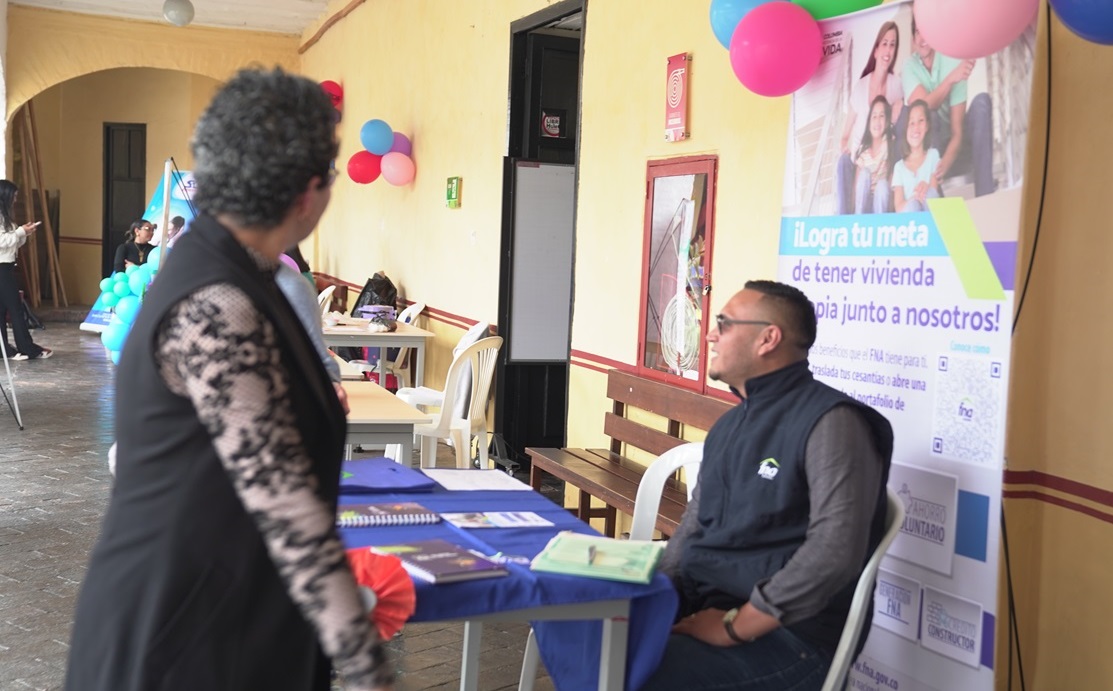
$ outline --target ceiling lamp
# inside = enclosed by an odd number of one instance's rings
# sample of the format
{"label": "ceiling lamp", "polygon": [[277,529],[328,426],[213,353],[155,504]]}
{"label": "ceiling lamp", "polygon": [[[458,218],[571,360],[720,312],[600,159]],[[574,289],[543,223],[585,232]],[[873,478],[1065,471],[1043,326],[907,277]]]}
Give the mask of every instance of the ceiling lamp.
{"label": "ceiling lamp", "polygon": [[187,26],[194,19],[194,8],[190,0],[165,0],[163,7],[163,14],[166,20],[172,24],[181,27]]}

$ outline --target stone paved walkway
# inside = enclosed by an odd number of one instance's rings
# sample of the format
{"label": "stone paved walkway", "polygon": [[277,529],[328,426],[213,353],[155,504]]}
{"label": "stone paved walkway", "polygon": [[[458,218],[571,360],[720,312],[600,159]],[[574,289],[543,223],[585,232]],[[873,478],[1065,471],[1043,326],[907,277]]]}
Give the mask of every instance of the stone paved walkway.
{"label": "stone paved walkway", "polygon": [[[34,332],[35,342],[55,350],[50,360],[11,363],[17,397],[25,428],[20,432],[8,406],[0,397],[0,690],[62,688],[72,612],[89,553],[98,531],[112,481],[104,458],[113,438],[114,367],[107,359],[98,335],[79,331],[77,323],[46,322],[46,330]],[[458,688],[462,624],[412,624],[389,644],[400,673],[397,691]],[[479,687],[485,691],[516,688],[523,648],[528,629],[525,625],[488,624],[484,629]],[[554,687],[542,670],[536,689],[546,691]],[[9,381],[0,360],[0,384],[10,397]],[[451,466],[451,450],[441,446],[444,465]]]}

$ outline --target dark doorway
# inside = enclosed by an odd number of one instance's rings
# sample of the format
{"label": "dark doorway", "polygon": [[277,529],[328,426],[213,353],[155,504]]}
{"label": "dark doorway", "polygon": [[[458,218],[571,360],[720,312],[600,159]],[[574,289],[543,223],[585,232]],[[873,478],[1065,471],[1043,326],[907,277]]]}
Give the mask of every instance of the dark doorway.
{"label": "dark doorway", "polygon": [[146,124],[104,123],[104,191],[102,243],[102,276],[111,275],[115,250],[124,240],[131,223],[141,217],[147,203],[145,189],[146,137]]}
{"label": "dark doorway", "polygon": [[561,446],[565,443],[572,292],[572,264],[574,253],[576,164],[578,159],[583,16],[583,0],[566,0],[511,24],[510,132],[508,154],[504,167],[504,198],[498,322],[500,334],[505,340],[497,373],[495,431],[502,436],[518,461],[525,461],[524,449],[529,446]]}

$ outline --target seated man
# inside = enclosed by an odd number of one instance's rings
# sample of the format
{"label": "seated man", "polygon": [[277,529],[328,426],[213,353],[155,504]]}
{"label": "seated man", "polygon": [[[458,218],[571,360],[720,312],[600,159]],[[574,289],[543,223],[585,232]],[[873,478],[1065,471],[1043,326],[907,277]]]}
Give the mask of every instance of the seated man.
{"label": "seated man", "polygon": [[[992,156],[993,141],[992,120],[992,101],[987,93],[979,93],[967,106],[967,81],[975,65],[975,60],[960,60],[940,54],[919,33],[913,18],[913,51],[902,67],[903,87],[907,105],[921,99],[927,102],[932,115],[931,128],[933,145],[942,154],[935,173],[938,180],[959,172],[973,172],[975,196],[982,196],[995,190]],[[903,136],[905,122],[898,122],[898,142]]]}
{"label": "seated man", "polygon": [[644,689],[820,689],[848,614],[855,583],[883,533],[886,510],[885,490],[893,442],[891,426],[881,414],[813,378],[806,358],[817,334],[813,304],[797,288],[770,281],[751,281],[727,303],[707,337],[714,355],[709,375],[728,384],[743,401],[718,421],[707,435],[696,493],[669,545],[661,567],[673,578],[680,597],[680,611],[661,664]]}

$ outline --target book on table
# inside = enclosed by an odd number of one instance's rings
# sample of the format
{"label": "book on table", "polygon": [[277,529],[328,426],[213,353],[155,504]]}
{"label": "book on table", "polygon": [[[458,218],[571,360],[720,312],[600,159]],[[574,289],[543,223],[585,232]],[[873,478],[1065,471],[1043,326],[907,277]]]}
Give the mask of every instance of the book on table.
{"label": "book on table", "polygon": [[385,526],[429,524],[441,521],[439,514],[415,502],[396,502],[394,503],[373,503],[341,505],[338,509],[336,522],[339,527],[347,528]]}
{"label": "book on table", "polygon": [[645,540],[620,540],[600,536],[564,531],[555,535],[531,563],[531,568],[536,571],[645,584],[651,580],[665,548],[665,543]]}
{"label": "book on table", "polygon": [[394,555],[400,559],[405,569],[413,576],[432,583],[439,584],[509,575],[509,571],[503,566],[465,548],[442,539],[431,539],[394,545],[374,546],[370,549],[377,553]]}
{"label": "book on table", "polygon": [[446,513],[440,514],[444,520],[458,527],[465,528],[519,528],[553,526],[553,523],[534,512],[469,512],[465,513]]}

